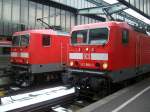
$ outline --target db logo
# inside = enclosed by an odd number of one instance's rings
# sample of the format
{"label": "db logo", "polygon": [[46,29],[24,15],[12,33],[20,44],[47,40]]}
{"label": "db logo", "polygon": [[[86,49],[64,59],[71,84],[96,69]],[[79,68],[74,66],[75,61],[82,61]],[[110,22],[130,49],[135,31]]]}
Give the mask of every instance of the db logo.
{"label": "db logo", "polygon": [[84,53],[83,55],[83,59],[90,59],[90,54],[88,53]]}

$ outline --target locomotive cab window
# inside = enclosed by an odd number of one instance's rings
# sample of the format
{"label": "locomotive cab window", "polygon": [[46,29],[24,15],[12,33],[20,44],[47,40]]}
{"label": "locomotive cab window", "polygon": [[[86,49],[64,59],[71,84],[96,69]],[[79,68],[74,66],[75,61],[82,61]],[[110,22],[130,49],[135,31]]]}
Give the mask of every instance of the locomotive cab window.
{"label": "locomotive cab window", "polygon": [[122,43],[124,44],[128,44],[129,40],[129,31],[127,30],[123,30],[122,33]]}
{"label": "locomotive cab window", "polygon": [[71,43],[74,44],[86,44],[87,42],[87,30],[79,30],[81,31],[76,31],[72,32],[71,39]]}
{"label": "locomotive cab window", "polygon": [[29,44],[29,34],[24,34],[26,35],[19,35],[13,36],[12,43],[13,46],[28,46]]}
{"label": "locomotive cab window", "polygon": [[90,29],[89,34],[89,44],[105,44],[107,42],[108,38],[108,28],[98,28],[94,29]]}
{"label": "locomotive cab window", "polygon": [[22,46],[28,46],[29,44],[29,35],[28,34],[26,35],[21,35],[20,44]]}
{"label": "locomotive cab window", "polygon": [[15,46],[19,46],[20,44],[19,40],[20,42],[20,40],[19,36],[13,36],[12,41],[12,45]]}
{"label": "locomotive cab window", "polygon": [[43,35],[42,41],[42,45],[45,46],[50,46],[50,35]]}

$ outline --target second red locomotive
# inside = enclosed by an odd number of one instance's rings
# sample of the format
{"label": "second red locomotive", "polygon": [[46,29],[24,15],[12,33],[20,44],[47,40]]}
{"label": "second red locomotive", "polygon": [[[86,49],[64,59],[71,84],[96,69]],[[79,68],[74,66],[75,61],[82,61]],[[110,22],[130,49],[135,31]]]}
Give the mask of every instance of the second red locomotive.
{"label": "second red locomotive", "polygon": [[[39,76],[44,77],[45,75],[47,79],[58,77],[60,76],[56,73],[64,70],[64,67],[67,61],[67,49],[69,42],[69,36],[68,34],[64,32],[56,31],[49,29],[44,29],[42,30],[33,30],[18,32],[16,32],[13,36],[12,42],[13,46],[11,50],[11,69],[15,77],[16,82],[20,85],[28,85],[34,80],[35,76]],[[55,74],[52,72],[56,72]],[[41,74],[42,72],[42,76]]]}
{"label": "second red locomotive", "polygon": [[125,22],[117,22],[114,21],[110,22],[105,22],[89,24],[76,26],[73,29],[71,35],[71,45],[68,52],[69,52],[69,64],[68,62],[69,70],[73,79],[73,81],[78,88],[81,89],[86,88],[90,88],[95,91],[97,91],[100,89],[100,85],[105,83],[103,82],[106,82],[117,83],[137,76],[150,71],[150,37],[147,35],[143,33],[137,31],[132,27]]}

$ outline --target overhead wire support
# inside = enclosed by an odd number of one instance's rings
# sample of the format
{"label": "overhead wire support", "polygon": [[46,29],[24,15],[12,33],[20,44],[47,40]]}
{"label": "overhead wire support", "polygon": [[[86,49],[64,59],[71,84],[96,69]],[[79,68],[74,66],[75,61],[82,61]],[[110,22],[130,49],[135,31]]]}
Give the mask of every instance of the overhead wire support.
{"label": "overhead wire support", "polygon": [[52,29],[52,27],[47,23],[42,20],[45,18],[38,18],[37,21],[39,21],[43,23],[47,26],[48,26],[48,28]]}
{"label": "overhead wire support", "polygon": [[124,5],[120,3],[115,3],[115,4],[103,6],[102,5],[98,5],[98,7],[94,7],[81,9],[78,10],[78,14],[82,14],[82,15],[86,14],[84,15],[89,14],[94,14],[99,15],[97,14],[102,14],[106,15],[106,17],[111,21],[115,19],[112,17],[112,14],[120,12],[128,8]]}
{"label": "overhead wire support", "polygon": [[47,29],[60,30],[62,30],[61,26],[50,25],[43,20],[44,18],[48,18],[49,17],[45,17],[41,18],[37,18],[37,21],[40,21],[42,23],[42,27],[44,23],[47,27],[45,28]]}

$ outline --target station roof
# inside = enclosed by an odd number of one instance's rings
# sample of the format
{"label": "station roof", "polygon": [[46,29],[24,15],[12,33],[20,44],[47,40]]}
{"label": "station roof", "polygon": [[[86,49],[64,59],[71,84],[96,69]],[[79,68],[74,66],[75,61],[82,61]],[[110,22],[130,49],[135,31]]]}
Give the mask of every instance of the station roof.
{"label": "station roof", "polygon": [[[106,11],[114,18],[115,17],[118,15],[119,16],[125,21],[126,21],[131,24],[136,26],[141,27],[147,30],[148,31],[150,31],[150,16],[144,13],[135,7],[130,4],[125,0],[87,0],[87,1],[92,3],[96,5],[96,7],[92,7],[88,8],[79,9],[79,14],[84,15],[88,15],[92,14],[99,15],[99,16],[104,15]],[[123,1],[125,2],[122,2]]]}

